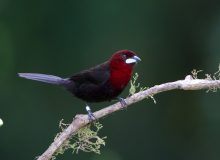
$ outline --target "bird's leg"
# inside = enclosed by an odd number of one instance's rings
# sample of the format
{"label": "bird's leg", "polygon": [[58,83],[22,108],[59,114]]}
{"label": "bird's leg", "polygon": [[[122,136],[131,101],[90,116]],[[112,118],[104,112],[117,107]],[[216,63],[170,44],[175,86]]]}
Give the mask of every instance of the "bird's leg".
{"label": "bird's leg", "polygon": [[127,104],[124,98],[118,97],[117,98],[123,108],[127,106]]}
{"label": "bird's leg", "polygon": [[91,109],[87,103],[86,106],[86,110],[88,114],[88,117],[89,121],[92,121],[96,119],[94,115],[91,110]]}

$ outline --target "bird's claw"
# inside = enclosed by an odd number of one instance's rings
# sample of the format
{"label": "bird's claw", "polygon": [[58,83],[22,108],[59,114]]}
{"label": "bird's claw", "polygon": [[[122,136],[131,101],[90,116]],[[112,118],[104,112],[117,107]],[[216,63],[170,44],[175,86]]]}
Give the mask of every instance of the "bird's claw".
{"label": "bird's claw", "polygon": [[92,112],[88,112],[88,118],[91,123],[93,120],[97,120],[96,119],[93,113]]}
{"label": "bird's claw", "polygon": [[95,117],[91,110],[91,109],[87,104],[86,109],[86,110],[88,114],[88,118],[91,123],[92,121],[97,119]]}
{"label": "bird's claw", "polygon": [[127,104],[125,100],[126,99],[124,99],[120,97],[118,97],[118,99],[122,107],[123,108],[127,106]]}

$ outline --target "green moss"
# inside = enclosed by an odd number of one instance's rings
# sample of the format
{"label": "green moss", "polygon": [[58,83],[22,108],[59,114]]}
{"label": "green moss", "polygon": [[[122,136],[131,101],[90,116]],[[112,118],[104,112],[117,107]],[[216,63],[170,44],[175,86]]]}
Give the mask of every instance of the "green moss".
{"label": "green moss", "polygon": [[[131,96],[135,94],[136,92],[143,91],[149,88],[147,87],[141,87],[139,82],[138,84],[137,81],[137,80],[139,76],[138,73],[135,73],[133,77],[130,81],[130,85],[129,94]],[[156,105],[156,101],[154,97],[152,96],[154,95],[150,95],[146,98],[151,98]]]}
{"label": "green moss", "polygon": [[145,90],[148,88],[146,87],[140,87],[140,83],[138,83],[136,82],[139,76],[138,73],[135,73],[133,77],[130,81],[130,84],[129,95],[134,95],[136,92]]}

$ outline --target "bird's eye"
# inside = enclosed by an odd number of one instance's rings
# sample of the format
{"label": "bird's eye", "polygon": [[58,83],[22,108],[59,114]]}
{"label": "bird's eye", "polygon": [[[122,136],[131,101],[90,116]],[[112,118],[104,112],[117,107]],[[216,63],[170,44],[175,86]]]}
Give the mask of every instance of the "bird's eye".
{"label": "bird's eye", "polygon": [[122,54],[122,58],[125,59],[127,58],[126,54]]}

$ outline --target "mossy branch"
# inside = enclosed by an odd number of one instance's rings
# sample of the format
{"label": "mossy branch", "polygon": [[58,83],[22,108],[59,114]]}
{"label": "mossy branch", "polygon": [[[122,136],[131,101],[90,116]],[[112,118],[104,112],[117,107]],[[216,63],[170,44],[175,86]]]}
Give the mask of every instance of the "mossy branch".
{"label": "mossy branch", "polygon": [[[125,99],[126,103],[127,103],[127,107],[130,107],[132,103],[133,104],[149,97],[153,98],[152,97],[157,94],[163,92],[177,89],[182,90],[199,90],[206,89],[209,91],[215,91],[220,88],[220,76],[218,71],[213,78],[209,75],[204,79],[197,79],[197,75],[200,71],[193,70],[193,76],[189,75],[183,80],[179,80],[174,82],[170,82],[158,85],[155,85],[155,86],[142,91],[140,91]],[[66,128],[56,137],[54,141],[49,147],[42,155],[37,158],[37,160],[50,160],[57,151],[59,151],[59,148],[74,135],[82,128],[89,124],[90,122],[87,115],[86,115],[78,114],[80,115],[76,115],[71,124],[69,124],[67,128]],[[116,103],[98,111],[94,112],[94,114],[97,120],[113,113],[122,109],[121,105],[120,103]]]}

